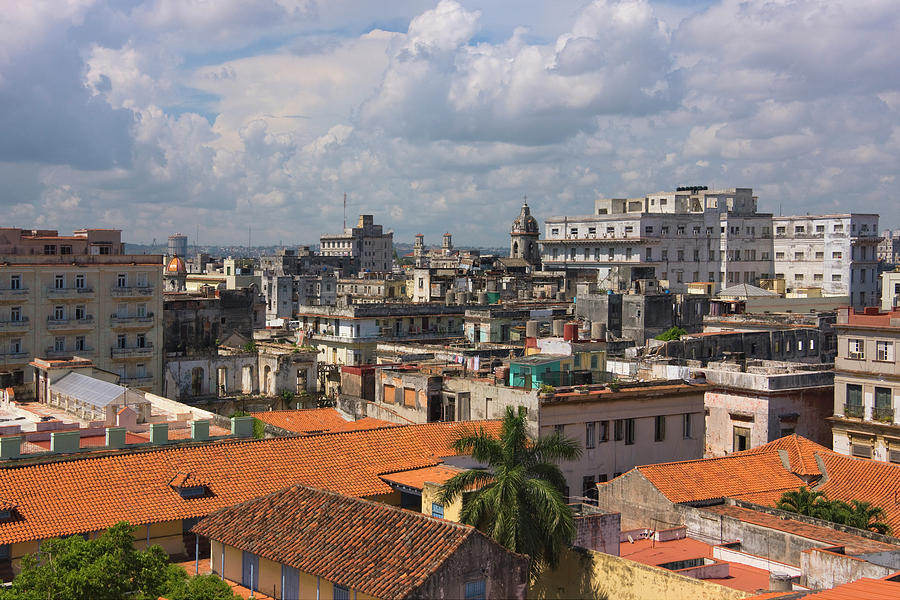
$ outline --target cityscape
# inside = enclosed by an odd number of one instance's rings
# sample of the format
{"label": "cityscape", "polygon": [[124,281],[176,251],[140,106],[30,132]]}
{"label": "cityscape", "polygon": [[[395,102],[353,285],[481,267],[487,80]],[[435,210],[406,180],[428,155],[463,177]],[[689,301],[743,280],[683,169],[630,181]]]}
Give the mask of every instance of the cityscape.
{"label": "cityscape", "polygon": [[6,216],[0,240],[0,599],[330,600],[395,599],[900,599],[900,222],[893,188],[900,158],[900,67],[891,43],[900,8],[889,1],[637,0],[368,3],[139,1],[128,7],[102,0],[15,7],[0,34],[0,167]]}

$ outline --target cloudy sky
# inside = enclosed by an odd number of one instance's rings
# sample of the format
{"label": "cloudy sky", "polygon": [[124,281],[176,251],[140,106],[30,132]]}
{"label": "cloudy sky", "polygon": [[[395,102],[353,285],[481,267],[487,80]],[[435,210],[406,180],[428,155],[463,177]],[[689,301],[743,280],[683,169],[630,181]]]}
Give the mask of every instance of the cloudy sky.
{"label": "cloudy sky", "polygon": [[448,229],[458,245],[502,245],[525,193],[537,216],[590,213],[595,197],[637,195],[693,184],[754,187],[763,210],[788,214],[847,211],[879,212],[883,227],[900,227],[900,199],[896,180],[900,166],[900,3],[896,0],[545,0],[119,0],[12,0],[0,16],[0,192],[5,226],[71,228],[86,226],[122,228],[127,241],[146,242],[180,231],[205,244],[246,242],[249,226],[255,243],[309,243],[341,227],[343,192],[349,194],[348,214],[372,213],[403,242],[420,230],[432,244]]}

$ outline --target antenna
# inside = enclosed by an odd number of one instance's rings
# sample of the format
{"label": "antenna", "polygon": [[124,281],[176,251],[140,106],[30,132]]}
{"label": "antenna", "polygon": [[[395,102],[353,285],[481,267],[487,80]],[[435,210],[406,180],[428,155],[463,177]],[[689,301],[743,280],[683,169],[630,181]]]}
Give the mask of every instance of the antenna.
{"label": "antenna", "polygon": [[248,226],[248,255],[250,255],[250,250],[252,246],[251,242],[252,238],[252,227]]}
{"label": "antenna", "polygon": [[347,200],[347,196],[346,191],[343,195],[343,229],[346,229],[346,216]]}

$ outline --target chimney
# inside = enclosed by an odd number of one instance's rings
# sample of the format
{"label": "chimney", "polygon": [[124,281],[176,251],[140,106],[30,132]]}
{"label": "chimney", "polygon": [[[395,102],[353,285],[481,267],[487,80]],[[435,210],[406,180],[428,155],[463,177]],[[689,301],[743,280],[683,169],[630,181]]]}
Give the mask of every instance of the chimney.
{"label": "chimney", "polygon": [[0,460],[5,460],[15,458],[19,458],[21,455],[21,444],[24,436],[8,436],[0,438]]}
{"label": "chimney", "polygon": [[150,444],[164,444],[168,442],[168,423],[151,423],[150,428]]}
{"label": "chimney", "polygon": [[209,439],[209,421],[198,421],[196,420],[191,422],[191,436],[194,441],[205,441]]}
{"label": "chimney", "polygon": [[241,417],[231,417],[232,424],[231,428],[233,437],[253,437],[253,426],[255,418],[251,416],[243,416]]}
{"label": "chimney", "polygon": [[51,452],[58,453],[66,453],[78,451],[80,448],[80,442],[81,432],[78,430],[75,431],[55,432],[51,432]]}
{"label": "chimney", "polygon": [[123,448],[126,444],[126,429],[123,427],[108,427],[106,430],[106,447],[112,449],[118,449]]}

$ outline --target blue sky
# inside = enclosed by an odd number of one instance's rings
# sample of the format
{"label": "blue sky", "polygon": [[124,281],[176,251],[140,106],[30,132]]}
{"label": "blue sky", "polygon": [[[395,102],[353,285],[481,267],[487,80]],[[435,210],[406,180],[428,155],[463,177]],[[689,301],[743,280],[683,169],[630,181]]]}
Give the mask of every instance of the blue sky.
{"label": "blue sky", "polygon": [[802,213],[850,211],[880,212],[882,227],[900,228],[895,191],[900,154],[900,59],[893,40],[900,27],[900,4],[893,0],[745,0],[648,2],[643,0],[468,0],[365,2],[354,0],[148,0],[144,1],[62,0],[13,4],[0,27],[0,198],[10,227],[120,227],[128,241],[149,242],[179,230],[193,236],[199,225],[201,243],[240,243],[249,225],[258,243],[309,243],[341,226],[343,192],[350,198],[348,213],[371,212],[403,242],[422,231],[430,244],[449,229],[458,245],[502,245],[524,193],[538,216],[588,213],[596,197],[641,195],[686,184],[754,187],[763,210]]}

